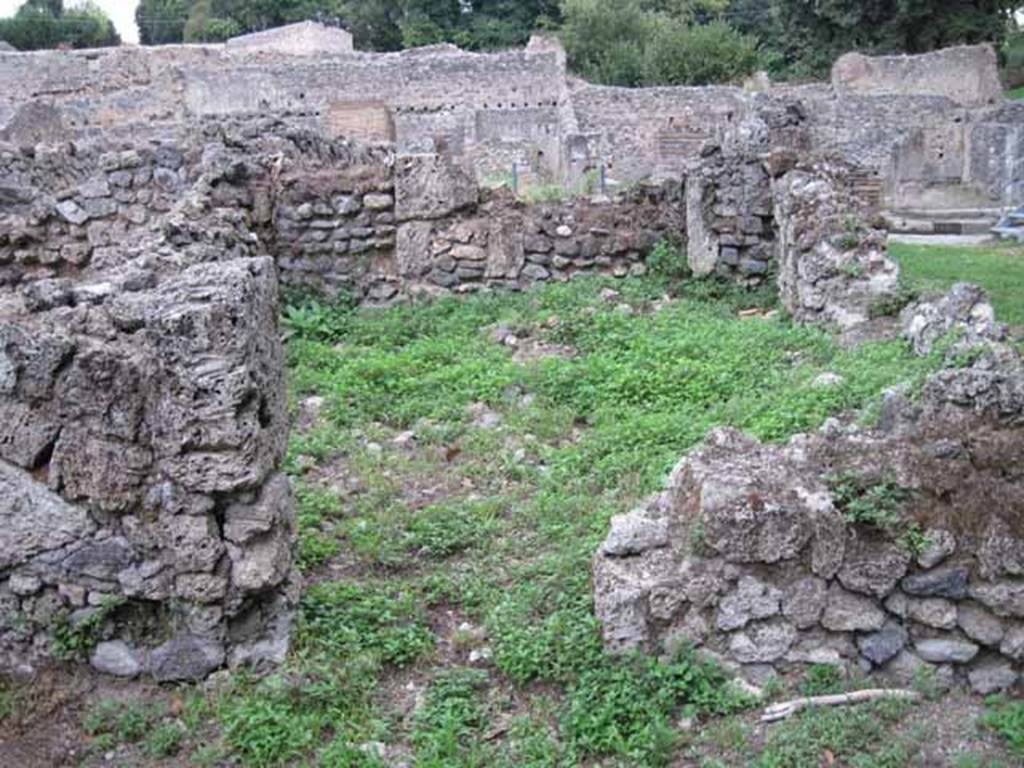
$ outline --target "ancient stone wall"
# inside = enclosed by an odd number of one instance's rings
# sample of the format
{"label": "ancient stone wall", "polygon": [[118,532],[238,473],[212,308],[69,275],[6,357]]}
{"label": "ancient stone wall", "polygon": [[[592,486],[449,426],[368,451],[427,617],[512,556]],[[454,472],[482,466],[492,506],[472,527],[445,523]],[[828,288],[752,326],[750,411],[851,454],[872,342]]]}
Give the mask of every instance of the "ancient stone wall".
{"label": "ancient stone wall", "polygon": [[886,256],[887,233],[876,226],[877,212],[857,188],[850,166],[834,162],[799,166],[772,179],[771,192],[777,233],[778,285],[782,304],[797,321],[805,323],[827,323],[843,328],[850,328],[870,321],[877,308],[898,290],[898,267]]}
{"label": "ancient stone wall", "polygon": [[[273,40],[215,46],[176,46],[0,55],[0,139],[19,144],[121,136],[135,140],[180,140],[183,127],[198,119],[275,117],[327,135],[397,143],[399,153],[444,153],[463,158],[479,180],[510,177],[514,165],[524,180],[573,186],[602,167],[613,184],[677,177],[711,145],[742,154],[781,146],[851,162],[879,183],[879,195],[891,206],[958,207],[1015,203],[1024,183],[1019,116],[993,93],[989,49],[955,49],[922,57],[843,60],[835,85],[775,86],[754,93],[731,87],[622,89],[588,85],[567,77],[564,51],[550,38],[537,38],[524,50],[478,55],[445,45],[388,54],[345,52],[339,44],[318,49],[299,27],[270,32]],[[900,81],[905,69],[921,75]]]}
{"label": "ancient stone wall", "polygon": [[718,153],[693,169],[686,179],[686,196],[688,231],[688,263],[695,277],[703,277],[713,274],[723,277],[741,277],[751,281],[764,280],[772,270],[776,257],[774,205],[771,197],[770,178],[763,162],[747,157],[726,157]]}
{"label": "ancient stone wall", "polygon": [[524,206],[506,192],[484,196],[481,203],[448,220],[415,222],[403,225],[402,236],[411,238],[402,251],[420,255],[416,258],[401,258],[400,275],[431,290],[438,286],[458,291],[475,290],[484,286],[520,288],[548,280],[563,281],[579,275],[602,273],[622,277],[646,273],[645,257],[659,240],[665,239],[681,242],[685,237],[685,215],[679,183],[637,188],[614,198],[595,201],[586,198],[557,203]]}
{"label": "ancient stone wall", "polygon": [[959,285],[943,301],[909,308],[904,316],[905,338],[922,355],[943,339],[959,339],[946,354],[948,367],[934,376],[914,403],[902,392],[889,392],[878,428],[869,429],[831,419],[816,433],[796,436],[784,445],[768,445],[730,429],[716,430],[674,469],[666,491],[639,509],[613,519],[610,533],[594,559],[595,601],[607,648],[616,652],[693,643],[740,669],[755,682],[814,663],[883,673],[908,684],[919,670],[931,668],[946,682],[964,681],[982,694],[1010,688],[1019,680],[1024,664],[1024,489],[1019,473],[1005,471],[1024,459],[1024,365],[978,289]]}
{"label": "ancient stone wall", "polygon": [[293,515],[288,481],[278,472],[287,434],[282,351],[277,333],[278,293],[276,268],[239,218],[209,209],[201,199],[180,197],[185,175],[182,153],[170,148],[80,153],[73,147],[51,153],[20,153],[8,147],[0,156],[4,171],[0,212],[0,490],[0,641],[7,666],[28,655],[74,650],[75,632],[99,641],[91,659],[98,669],[130,677],[145,670],[160,680],[197,679],[224,664],[281,660],[286,650],[294,595],[292,584]]}

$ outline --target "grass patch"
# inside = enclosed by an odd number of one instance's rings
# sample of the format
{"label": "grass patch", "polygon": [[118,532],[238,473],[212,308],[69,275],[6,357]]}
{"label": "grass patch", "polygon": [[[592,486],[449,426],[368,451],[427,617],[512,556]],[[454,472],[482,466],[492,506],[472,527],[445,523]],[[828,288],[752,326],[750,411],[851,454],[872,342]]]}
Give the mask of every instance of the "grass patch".
{"label": "grass patch", "polygon": [[1024,99],[1024,87],[1020,87],[1006,92],[1006,97],[1010,99]]}
{"label": "grass patch", "polygon": [[1014,325],[1024,325],[1024,260],[1024,247],[1004,245],[967,247],[925,246],[894,243],[890,247],[890,253],[900,264],[904,281],[922,294],[942,294],[956,282],[971,282],[979,285],[987,291],[1001,321]]}
{"label": "grass patch", "polygon": [[896,735],[894,729],[913,705],[898,700],[841,709],[820,709],[802,713],[774,727],[762,752],[752,764],[760,768],[802,768],[833,763],[856,768],[901,768],[912,763],[919,748],[919,741],[914,734]]}
{"label": "grass patch", "polygon": [[1003,697],[992,697],[987,702],[987,710],[981,719],[982,725],[998,733],[1006,742],[1012,754],[1024,759],[1024,701],[1011,701]]}

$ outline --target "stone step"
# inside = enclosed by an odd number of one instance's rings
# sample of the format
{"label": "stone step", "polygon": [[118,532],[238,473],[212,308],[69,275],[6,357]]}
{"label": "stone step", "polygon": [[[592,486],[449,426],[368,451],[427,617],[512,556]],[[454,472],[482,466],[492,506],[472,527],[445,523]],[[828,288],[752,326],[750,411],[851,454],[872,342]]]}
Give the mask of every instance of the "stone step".
{"label": "stone step", "polygon": [[998,211],[981,211],[889,211],[882,215],[891,231],[906,234],[985,234],[999,221]]}

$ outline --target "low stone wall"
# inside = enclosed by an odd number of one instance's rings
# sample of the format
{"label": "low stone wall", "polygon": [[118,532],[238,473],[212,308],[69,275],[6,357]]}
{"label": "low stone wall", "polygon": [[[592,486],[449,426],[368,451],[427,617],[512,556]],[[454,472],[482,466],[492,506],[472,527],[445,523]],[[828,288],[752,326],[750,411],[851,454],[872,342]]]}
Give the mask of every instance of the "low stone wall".
{"label": "low stone wall", "polygon": [[524,205],[506,191],[482,195],[481,202],[448,219],[404,223],[401,228],[400,275],[412,281],[413,290],[432,292],[439,287],[464,293],[486,287],[520,288],[547,280],[564,281],[578,275],[602,273],[622,277],[644,274],[647,254],[661,238],[682,242],[686,230],[680,182],[639,188],[612,198],[570,200],[559,203]]}
{"label": "low stone wall", "polygon": [[[961,340],[949,353],[949,367],[932,377],[917,405],[896,391],[888,395],[879,429],[869,430],[831,420],[817,433],[796,436],[786,445],[766,445],[731,429],[716,430],[674,469],[666,491],[637,510],[613,519],[610,533],[594,559],[595,603],[608,649],[618,652],[693,643],[739,667],[756,682],[810,664],[826,664],[888,674],[906,683],[921,669],[933,668],[945,682],[965,681],[980,693],[1014,687],[1024,669],[1024,490],[1020,475],[1004,471],[1024,460],[1024,366],[977,289],[959,285],[945,301],[911,308],[904,317],[907,340],[923,355],[953,330]],[[898,521],[872,523],[862,508],[858,518],[848,504],[873,487],[876,499],[887,494],[898,511]]]}

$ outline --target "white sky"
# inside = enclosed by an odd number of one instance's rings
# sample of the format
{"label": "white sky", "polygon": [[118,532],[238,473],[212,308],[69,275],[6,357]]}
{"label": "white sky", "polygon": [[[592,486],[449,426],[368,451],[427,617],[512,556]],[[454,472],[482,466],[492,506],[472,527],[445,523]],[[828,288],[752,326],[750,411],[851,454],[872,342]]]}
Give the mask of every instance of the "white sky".
{"label": "white sky", "polygon": [[[128,43],[138,43],[138,33],[134,18],[135,11],[138,4],[136,0],[93,0],[96,4],[104,9],[112,19],[122,39]],[[22,5],[23,0],[0,0],[0,17],[10,16]],[[65,0],[66,8],[77,4],[76,0]]]}

